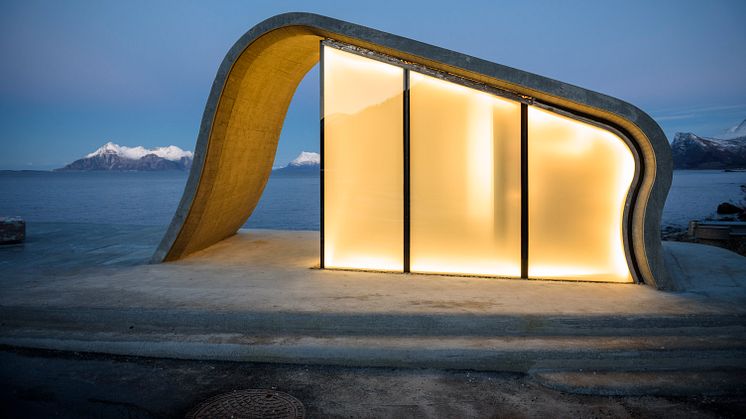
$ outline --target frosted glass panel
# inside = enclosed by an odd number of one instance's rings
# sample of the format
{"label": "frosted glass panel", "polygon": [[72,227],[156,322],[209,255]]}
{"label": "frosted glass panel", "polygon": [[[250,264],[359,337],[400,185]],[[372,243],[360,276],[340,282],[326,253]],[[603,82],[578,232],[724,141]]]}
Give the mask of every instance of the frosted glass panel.
{"label": "frosted glass panel", "polygon": [[403,69],[323,46],[324,108],[324,257],[326,267],[401,271],[403,267]]}
{"label": "frosted glass panel", "polygon": [[533,107],[529,107],[528,122],[529,154],[529,276],[537,278],[625,282],[632,282],[623,247],[622,222],[625,199],[634,175],[634,157],[625,142],[612,132]]}
{"label": "frosted glass panel", "polygon": [[519,277],[520,273],[520,104],[472,89],[416,73],[411,73],[410,93],[411,137],[411,271],[421,272],[454,273]]}

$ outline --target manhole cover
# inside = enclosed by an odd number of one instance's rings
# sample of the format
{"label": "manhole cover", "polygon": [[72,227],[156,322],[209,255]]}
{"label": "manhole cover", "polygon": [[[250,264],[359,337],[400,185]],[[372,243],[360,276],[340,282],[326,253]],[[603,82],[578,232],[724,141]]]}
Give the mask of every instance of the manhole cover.
{"label": "manhole cover", "polygon": [[186,415],[187,419],[210,418],[265,418],[282,419],[286,418],[301,419],[305,417],[305,410],[301,402],[293,396],[279,391],[255,389],[238,390],[218,395],[207,400],[195,408]]}

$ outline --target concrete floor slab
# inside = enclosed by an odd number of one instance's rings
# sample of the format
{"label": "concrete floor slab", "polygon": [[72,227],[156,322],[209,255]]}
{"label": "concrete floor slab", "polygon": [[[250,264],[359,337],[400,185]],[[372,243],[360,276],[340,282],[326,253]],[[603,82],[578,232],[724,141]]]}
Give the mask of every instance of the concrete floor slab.
{"label": "concrete floor slab", "polygon": [[24,249],[1,249],[0,270],[5,278],[0,306],[33,306],[179,308],[211,309],[220,311],[358,313],[436,313],[490,315],[558,314],[563,316],[618,315],[745,314],[746,309],[746,258],[719,248],[685,243],[667,243],[665,247],[672,270],[685,288],[684,292],[661,292],[643,285],[569,282],[325,270],[313,269],[318,263],[318,233],[303,231],[242,230],[237,235],[179,262],[160,264],[143,264],[154,240],[146,240],[163,229],[151,227],[111,230],[99,228],[100,238],[87,231],[66,232],[59,229],[46,229],[44,238],[55,237],[57,242],[39,246],[33,236]]}
{"label": "concrete floor slab", "polygon": [[28,242],[21,247],[0,248],[0,342],[18,346],[165,357],[368,366],[408,366],[532,372],[593,368],[602,371],[659,370],[735,371],[741,375],[746,366],[746,258],[722,249],[685,243],[667,243],[664,247],[673,272],[681,281],[683,292],[662,292],[643,285],[566,282],[323,270],[318,270],[318,232],[242,230],[237,235],[178,262],[153,265],[144,263],[163,230],[159,227],[123,227],[52,225],[30,225]]}

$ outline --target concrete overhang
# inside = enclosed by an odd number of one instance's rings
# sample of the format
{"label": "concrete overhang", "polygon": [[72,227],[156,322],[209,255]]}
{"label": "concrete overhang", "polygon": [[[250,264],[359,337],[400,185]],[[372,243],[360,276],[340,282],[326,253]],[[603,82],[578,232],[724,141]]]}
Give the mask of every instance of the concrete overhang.
{"label": "concrete overhang", "polygon": [[153,256],[153,262],[173,261],[234,235],[250,216],[258,202],[269,177],[286,112],[298,84],[319,59],[319,41],[332,39],[507,91],[538,103],[610,126],[624,134],[632,143],[638,157],[638,179],[631,191],[634,199],[629,200],[627,234],[638,280],[659,289],[675,289],[664,266],[660,234],[661,214],[672,179],[672,162],[670,146],[662,130],[650,116],[633,105],[612,97],[558,81],[427,44],[336,19],[308,13],[286,13],[269,18],[249,30],[231,48],[218,69],[203,115],[195,149],[194,161],[182,199],[167,232]]}

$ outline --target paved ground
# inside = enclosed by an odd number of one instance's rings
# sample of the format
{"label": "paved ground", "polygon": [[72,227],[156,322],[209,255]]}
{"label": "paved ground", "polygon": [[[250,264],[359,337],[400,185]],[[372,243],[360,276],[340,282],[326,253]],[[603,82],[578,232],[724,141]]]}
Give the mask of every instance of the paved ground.
{"label": "paved ground", "polygon": [[459,418],[508,418],[541,417],[604,418],[609,417],[652,418],[656,417],[689,418],[741,417],[746,409],[746,399],[741,395],[722,396],[664,397],[659,396],[621,397],[567,394],[546,388],[524,374],[422,369],[354,368],[320,366],[172,360],[19,350],[0,348],[0,416],[8,418],[47,417],[76,418],[85,417],[168,418],[182,417],[191,408],[211,396],[236,389],[259,388],[279,390],[293,395],[304,403],[309,417],[341,417],[410,418],[414,417]]}
{"label": "paved ground", "polygon": [[393,313],[504,315],[508,314],[617,315],[746,314],[746,258],[716,247],[674,242],[664,243],[667,265],[685,292],[659,292],[643,285],[511,280],[444,276],[320,270],[312,268],[318,264],[318,232],[243,230],[237,235],[179,262],[151,265],[146,263],[163,232],[161,227],[47,223],[29,225],[27,244],[0,247],[0,306],[15,306],[186,308],[204,308],[224,311],[249,309],[258,312]]}
{"label": "paved ground", "polygon": [[[276,383],[289,383],[292,375],[309,368],[329,380],[375,380],[379,373],[388,378],[370,388],[371,394],[386,394],[386,382],[462,382],[437,394],[430,383],[413,393],[394,394],[402,399],[375,398],[381,406],[402,405],[404,417],[410,402],[429,413],[430,397],[457,397],[466,374],[497,380],[499,393],[517,382],[548,392],[536,396],[540,402],[568,397],[569,409],[578,408],[580,394],[683,396],[695,397],[694,401],[655,398],[601,399],[610,416],[657,416],[657,406],[681,407],[684,415],[710,412],[704,396],[719,397],[715,413],[742,406],[746,373],[746,258],[718,248],[684,243],[665,243],[666,262],[683,290],[679,292],[660,292],[643,285],[554,282],[316,270],[319,237],[313,232],[247,231],[180,262],[155,265],[145,264],[164,230],[160,227],[53,224],[31,224],[26,245],[0,247],[0,344],[18,347],[190,360],[176,361],[110,358],[82,359],[8,352],[3,357],[18,368],[3,369],[8,385],[19,391],[46,380],[42,372],[21,366],[43,366],[73,380],[77,373],[71,365],[99,365],[105,371],[114,364],[142,372],[147,365],[159,365],[158,374],[177,374],[182,368],[256,368],[266,376],[273,367],[246,362],[285,364]],[[362,383],[350,381],[336,389],[347,394],[333,411],[334,400],[307,392],[310,403],[319,403],[319,413],[360,415],[349,406],[357,401],[351,387]],[[182,411],[200,397],[216,393],[207,385],[159,410],[157,403],[147,410],[157,412]],[[601,411],[569,410],[567,416],[604,416]],[[157,388],[147,375],[137,372],[132,380]],[[516,402],[517,409],[543,416],[542,412]],[[102,393],[118,387],[115,380],[103,382]],[[226,387],[245,387],[244,380],[229,379]],[[475,402],[483,409],[494,405],[491,398]],[[435,410],[435,416],[454,416],[450,410]],[[455,412],[471,412],[466,403]],[[23,407],[23,396],[10,404]],[[65,392],[59,400],[79,397]],[[225,364],[217,361],[240,361],[244,364]],[[18,387],[27,379],[33,382],[26,387]],[[484,372],[446,372],[452,369]]]}

